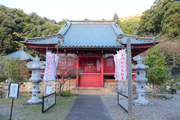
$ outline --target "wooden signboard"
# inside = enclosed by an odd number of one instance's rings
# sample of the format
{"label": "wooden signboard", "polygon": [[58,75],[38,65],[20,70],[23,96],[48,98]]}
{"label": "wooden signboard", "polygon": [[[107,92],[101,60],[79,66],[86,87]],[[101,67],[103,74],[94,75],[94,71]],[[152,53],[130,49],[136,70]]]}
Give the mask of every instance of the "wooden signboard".
{"label": "wooden signboard", "polygon": [[18,98],[19,92],[19,83],[15,83],[11,82],[9,86],[9,90],[8,97],[11,98],[12,98],[12,103],[11,107],[10,120],[11,120],[13,107],[14,98]]}
{"label": "wooden signboard", "polygon": [[9,86],[9,92],[8,97],[11,98],[18,98],[19,92],[19,83],[15,83],[11,82]]}

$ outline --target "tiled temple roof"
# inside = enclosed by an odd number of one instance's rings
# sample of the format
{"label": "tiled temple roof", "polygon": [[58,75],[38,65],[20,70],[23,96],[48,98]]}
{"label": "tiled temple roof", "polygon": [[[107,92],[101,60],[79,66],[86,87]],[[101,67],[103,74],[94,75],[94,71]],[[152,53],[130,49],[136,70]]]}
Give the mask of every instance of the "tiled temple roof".
{"label": "tiled temple roof", "polygon": [[6,55],[3,57],[11,57],[15,58],[20,57],[20,60],[32,60],[33,62],[34,58],[35,57],[33,57],[28,53],[25,51],[23,46],[17,51]]}
{"label": "tiled temple roof", "polygon": [[22,43],[35,44],[40,44],[44,45],[49,44],[58,44],[58,41],[63,40],[59,46],[59,47],[68,48],[72,48],[70,47],[77,48],[118,48],[120,47],[116,40],[117,39],[119,35],[124,35],[126,36],[122,38],[121,42],[122,44],[126,44],[127,40],[127,36],[131,36],[131,44],[152,44],[154,39],[155,38],[146,38],[142,37],[137,39],[136,36],[127,35],[122,32],[121,28],[117,25],[116,26],[116,21],[67,21],[66,23],[60,30],[57,34],[46,36],[35,38],[26,38],[24,42]]}

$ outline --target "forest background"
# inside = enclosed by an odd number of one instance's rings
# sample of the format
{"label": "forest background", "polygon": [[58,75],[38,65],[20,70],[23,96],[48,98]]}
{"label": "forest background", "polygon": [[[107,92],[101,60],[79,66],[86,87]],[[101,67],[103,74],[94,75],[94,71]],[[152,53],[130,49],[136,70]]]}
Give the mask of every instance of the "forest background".
{"label": "forest background", "polygon": [[[160,51],[164,55],[167,65],[168,66],[175,67],[179,66],[180,62],[180,4],[180,0],[155,0],[154,4],[147,10],[140,14],[124,18],[119,18],[115,12],[113,19],[107,19],[110,20],[118,20],[118,23],[125,34],[144,36],[148,37],[161,36],[157,39],[162,42],[155,46],[155,47],[161,50]],[[49,35],[57,33],[63,25],[64,25],[65,21],[57,22],[54,20],[49,19],[45,17],[43,18],[38,15],[34,12],[29,14],[24,13],[23,10],[18,9],[14,8],[10,8],[0,5],[0,55],[4,55],[9,54],[18,50],[21,45],[20,41],[24,41],[23,37],[37,37],[45,35]],[[36,52],[25,46],[26,51],[34,57],[38,54],[41,60],[46,60],[44,56]],[[91,20],[86,18],[85,20]]]}

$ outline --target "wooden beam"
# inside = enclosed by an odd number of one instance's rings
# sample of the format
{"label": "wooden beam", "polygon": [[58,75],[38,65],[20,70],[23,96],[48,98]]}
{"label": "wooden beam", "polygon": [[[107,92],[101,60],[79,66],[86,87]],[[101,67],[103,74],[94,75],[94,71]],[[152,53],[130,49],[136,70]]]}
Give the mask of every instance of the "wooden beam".
{"label": "wooden beam", "polygon": [[102,56],[98,55],[82,55],[78,57],[81,57],[79,58],[86,57],[97,57],[95,58],[100,57]]}
{"label": "wooden beam", "polygon": [[102,61],[104,61],[103,57],[103,53],[101,56],[101,87],[104,87],[104,62]]}
{"label": "wooden beam", "polygon": [[[151,48],[154,44],[155,43],[150,43],[148,44],[131,44],[131,49],[134,48]],[[127,47],[126,43],[125,46],[126,47]],[[123,43],[123,45],[124,45],[124,44]]]}
{"label": "wooden beam", "polygon": [[[76,78],[76,87],[79,87],[79,73],[77,73]],[[79,56],[77,55],[76,61],[77,59],[76,64],[76,68],[78,71],[79,67]]]}

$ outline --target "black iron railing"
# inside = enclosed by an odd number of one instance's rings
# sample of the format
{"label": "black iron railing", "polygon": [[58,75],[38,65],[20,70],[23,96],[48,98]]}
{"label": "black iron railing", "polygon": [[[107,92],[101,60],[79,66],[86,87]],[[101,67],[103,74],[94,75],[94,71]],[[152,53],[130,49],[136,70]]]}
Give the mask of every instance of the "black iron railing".
{"label": "black iron railing", "polygon": [[46,96],[43,96],[42,101],[42,113],[43,113],[52,107],[56,104],[56,92],[53,93]]}
{"label": "black iron railing", "polygon": [[117,95],[118,105],[121,107],[128,113],[128,95],[124,94],[126,93],[124,92],[117,91]]}

